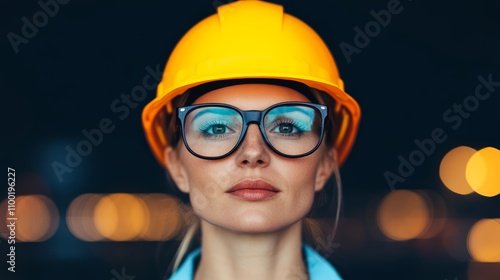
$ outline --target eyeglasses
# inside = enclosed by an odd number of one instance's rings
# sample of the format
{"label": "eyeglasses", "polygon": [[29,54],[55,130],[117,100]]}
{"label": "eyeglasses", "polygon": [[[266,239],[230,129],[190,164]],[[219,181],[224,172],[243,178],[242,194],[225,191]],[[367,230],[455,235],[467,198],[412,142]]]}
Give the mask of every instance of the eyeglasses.
{"label": "eyeglasses", "polygon": [[318,104],[298,102],[286,102],[273,105],[262,111],[256,110],[243,111],[236,107],[230,105],[214,103],[210,104],[201,104],[176,108],[181,127],[183,140],[186,147],[193,155],[205,159],[219,159],[227,156],[236,150],[243,140],[250,124],[257,124],[266,143],[273,151],[282,156],[292,158],[302,157],[313,153],[320,145],[323,138],[327,113],[327,106]]}

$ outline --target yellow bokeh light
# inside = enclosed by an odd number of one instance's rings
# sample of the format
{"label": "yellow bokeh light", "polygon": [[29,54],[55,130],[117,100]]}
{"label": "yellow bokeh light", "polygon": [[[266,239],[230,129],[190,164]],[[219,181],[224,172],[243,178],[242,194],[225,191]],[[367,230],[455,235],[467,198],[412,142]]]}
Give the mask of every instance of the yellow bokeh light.
{"label": "yellow bokeh light", "polygon": [[466,179],[474,191],[481,195],[488,197],[492,197],[500,194],[500,150],[492,147],[487,147],[476,152],[470,159],[466,168]]}
{"label": "yellow bokeh light", "polygon": [[450,190],[458,194],[465,195],[472,193],[474,191],[469,184],[466,179],[466,170],[467,164],[469,160],[476,151],[475,149],[465,146],[460,146],[453,149],[446,154],[443,158],[440,165],[439,171],[440,177],[444,185]]}
{"label": "yellow bokeh light", "polygon": [[500,219],[482,219],[474,224],[470,231],[468,236],[467,241],[468,250],[473,259],[480,262],[500,262]]}
{"label": "yellow bokeh light", "polygon": [[382,201],[378,209],[377,220],[379,227],[384,234],[391,239],[400,241],[412,239],[418,237],[427,229],[430,223],[430,215],[428,207],[424,198],[416,192],[407,190],[398,190],[388,194]]}
{"label": "yellow bokeh light", "polygon": [[149,213],[147,207],[142,199],[135,195],[122,193],[117,193],[102,197],[95,208],[94,215],[94,222],[97,229],[103,236],[111,240],[120,241],[133,240],[143,235],[149,225]]}
{"label": "yellow bokeh light", "polygon": [[103,236],[99,233],[95,226],[94,221],[94,211],[97,204],[103,196],[96,194],[84,194],[79,196],[73,200],[68,208],[66,219],[69,230],[71,231],[73,235],[81,240],[88,241],[95,241],[102,240]]}
{"label": "yellow bokeh light", "polygon": [[58,227],[59,223],[59,213],[54,203],[48,198],[42,195],[28,195],[16,197],[15,217],[17,218],[16,222],[16,239],[25,242],[40,242],[49,239],[54,234]]}

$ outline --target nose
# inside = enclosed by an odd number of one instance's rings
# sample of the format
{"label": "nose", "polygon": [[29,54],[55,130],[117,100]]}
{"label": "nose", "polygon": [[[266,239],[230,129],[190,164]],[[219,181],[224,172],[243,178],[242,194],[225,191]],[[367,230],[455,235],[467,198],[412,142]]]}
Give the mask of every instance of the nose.
{"label": "nose", "polygon": [[237,151],[237,155],[236,159],[239,166],[254,167],[264,167],[269,165],[270,161],[270,152],[269,148],[266,144],[261,133],[257,124],[250,124],[247,131],[244,139]]}

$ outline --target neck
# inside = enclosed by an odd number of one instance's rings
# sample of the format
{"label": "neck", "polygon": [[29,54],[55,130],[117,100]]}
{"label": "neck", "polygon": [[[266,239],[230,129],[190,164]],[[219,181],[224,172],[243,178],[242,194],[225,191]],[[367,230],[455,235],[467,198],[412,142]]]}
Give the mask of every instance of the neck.
{"label": "neck", "polygon": [[202,221],[201,225],[202,235],[202,255],[194,280],[206,280],[213,279],[222,280],[237,279],[241,280],[254,279],[266,280],[277,279],[287,279],[291,278],[303,280],[308,279],[304,262],[302,257],[301,222],[296,223],[289,227],[273,233],[266,233],[252,234],[229,231]]}

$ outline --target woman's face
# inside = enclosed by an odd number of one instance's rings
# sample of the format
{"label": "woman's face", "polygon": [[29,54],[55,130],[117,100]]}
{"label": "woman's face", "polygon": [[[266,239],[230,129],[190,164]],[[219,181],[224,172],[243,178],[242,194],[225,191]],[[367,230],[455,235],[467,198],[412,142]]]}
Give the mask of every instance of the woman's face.
{"label": "woman's face", "polygon": [[[224,158],[216,160],[205,160],[192,155],[181,141],[175,150],[169,147],[165,152],[166,165],[177,186],[184,192],[189,193],[191,203],[195,212],[202,220],[219,227],[238,232],[272,232],[291,225],[301,220],[310,210],[315,192],[321,189],[333,170],[333,157],[324,144],[312,154],[301,158],[287,158],[274,153],[266,144],[256,124],[250,124],[246,136],[236,151]],[[210,103],[222,103],[229,104],[244,110],[263,110],[276,103],[291,101],[310,102],[307,98],[295,90],[277,85],[257,84],[243,84],[213,90],[199,97],[193,104]],[[234,186],[244,188],[275,188],[272,192],[264,190],[241,190],[237,192],[229,192]]]}

